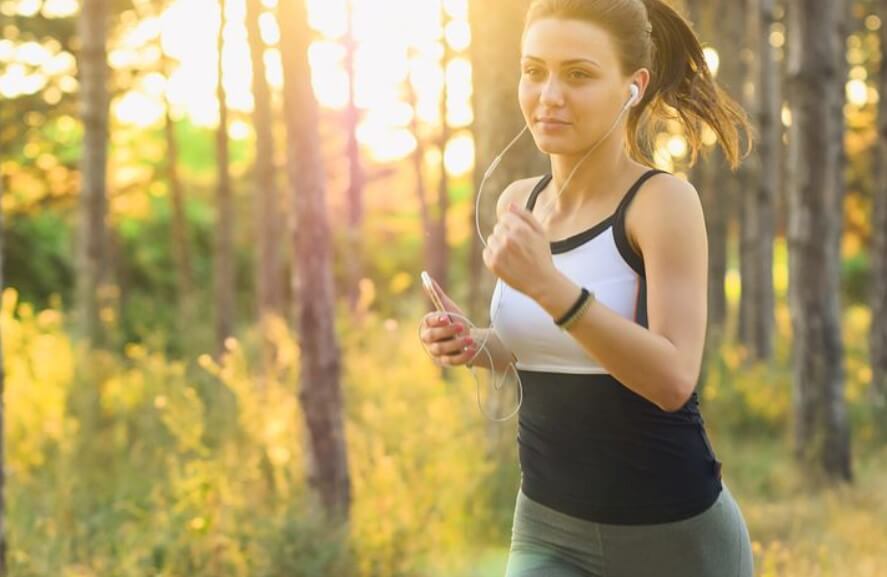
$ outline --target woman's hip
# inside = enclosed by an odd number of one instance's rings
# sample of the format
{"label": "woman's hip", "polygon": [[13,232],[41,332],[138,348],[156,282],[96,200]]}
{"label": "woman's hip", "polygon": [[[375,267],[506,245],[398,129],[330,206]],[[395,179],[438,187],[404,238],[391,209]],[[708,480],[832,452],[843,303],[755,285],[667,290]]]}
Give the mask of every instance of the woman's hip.
{"label": "woman's hip", "polygon": [[742,513],[725,483],[715,502],[703,512],[679,521],[647,525],[619,525],[594,522],[568,515],[532,500],[520,491],[517,496],[507,577],[547,577],[553,571],[570,575],[618,577],[671,577],[752,577],[753,571],[750,537]]}

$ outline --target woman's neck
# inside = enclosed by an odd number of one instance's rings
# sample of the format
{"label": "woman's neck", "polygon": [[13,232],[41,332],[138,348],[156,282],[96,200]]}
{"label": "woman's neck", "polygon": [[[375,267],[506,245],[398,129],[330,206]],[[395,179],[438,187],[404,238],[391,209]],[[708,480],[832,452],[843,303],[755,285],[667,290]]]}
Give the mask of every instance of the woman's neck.
{"label": "woman's neck", "polygon": [[[619,180],[619,176],[634,164],[624,150],[624,138],[609,138],[586,158],[582,160],[587,150],[574,155],[566,155],[554,154],[550,155],[553,188],[550,194],[544,201],[547,213],[562,218],[576,213],[581,206],[592,199],[602,199],[613,193],[613,184]],[[581,164],[567,183],[570,173],[581,160]],[[566,182],[567,188],[562,188]]]}

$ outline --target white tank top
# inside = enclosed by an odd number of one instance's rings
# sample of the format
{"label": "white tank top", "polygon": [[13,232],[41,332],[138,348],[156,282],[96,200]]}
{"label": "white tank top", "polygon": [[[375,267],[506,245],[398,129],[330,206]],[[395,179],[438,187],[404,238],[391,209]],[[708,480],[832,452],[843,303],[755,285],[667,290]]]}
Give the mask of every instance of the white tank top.
{"label": "white tank top", "polygon": [[[639,188],[649,177],[664,171],[652,169],[642,175],[626,193],[615,212],[591,228],[566,238],[550,243],[554,266],[573,282],[594,292],[596,300],[626,318],[647,326],[646,301],[646,282],[642,260],[628,242],[624,224],[625,211]],[[491,319],[498,306],[493,325],[499,338],[517,357],[516,368],[520,370],[580,374],[609,373],[605,368],[567,332],[560,329],[549,314],[533,300],[500,280],[497,284],[491,297],[490,310]],[[537,197],[551,179],[551,174],[546,174],[535,187],[528,198],[526,209],[532,212]]]}

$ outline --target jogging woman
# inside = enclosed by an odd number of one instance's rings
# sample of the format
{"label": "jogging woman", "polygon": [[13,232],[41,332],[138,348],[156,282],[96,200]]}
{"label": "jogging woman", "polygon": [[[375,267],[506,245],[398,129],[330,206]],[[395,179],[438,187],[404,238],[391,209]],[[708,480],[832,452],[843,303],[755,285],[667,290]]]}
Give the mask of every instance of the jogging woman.
{"label": "jogging woman", "polygon": [[[745,113],[713,80],[694,32],[682,17],[661,0],[535,0],[528,11],[523,32],[518,96],[523,116],[538,148],[551,157],[551,173],[511,183],[497,202],[497,222],[482,254],[487,268],[499,278],[490,306],[499,310],[487,346],[497,370],[515,360],[523,391],[518,427],[521,482],[517,495],[506,577],[752,577],[753,563],[749,533],[741,512],[721,476],[721,466],[707,436],[694,387],[700,374],[707,319],[707,236],[701,203],[696,188],[681,178],[653,168],[652,137],[669,116],[682,124],[693,163],[707,127],[716,136],[733,170],[738,166],[740,133],[752,137]],[[467,340],[466,324],[429,315],[423,322],[420,338],[441,366],[487,362]],[[464,313],[435,286],[449,312]]]}

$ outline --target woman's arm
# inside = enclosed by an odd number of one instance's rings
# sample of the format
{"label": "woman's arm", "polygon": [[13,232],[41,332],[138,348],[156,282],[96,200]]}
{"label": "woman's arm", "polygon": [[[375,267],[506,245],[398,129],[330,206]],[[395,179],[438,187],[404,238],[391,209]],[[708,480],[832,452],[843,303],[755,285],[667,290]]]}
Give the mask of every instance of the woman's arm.
{"label": "woman's arm", "polygon": [[[625,386],[667,411],[676,411],[684,405],[694,390],[701,366],[707,319],[707,238],[701,203],[693,186],[677,178],[661,179],[659,185],[646,187],[648,194],[638,194],[631,208],[636,210],[636,241],[643,256],[646,276],[649,329],[617,313],[600,302],[594,302],[568,331],[584,349]],[[577,299],[581,288],[557,270],[532,298],[554,318],[562,316]]]}

